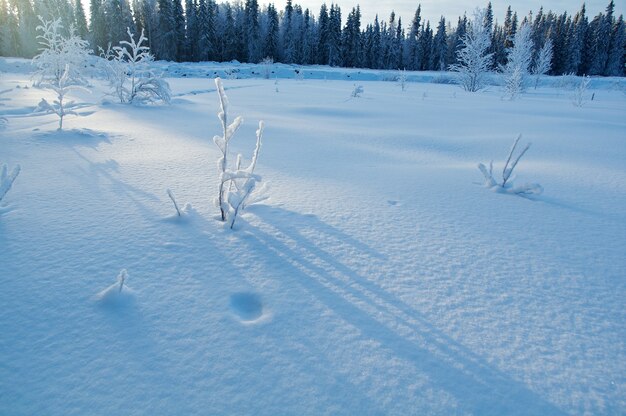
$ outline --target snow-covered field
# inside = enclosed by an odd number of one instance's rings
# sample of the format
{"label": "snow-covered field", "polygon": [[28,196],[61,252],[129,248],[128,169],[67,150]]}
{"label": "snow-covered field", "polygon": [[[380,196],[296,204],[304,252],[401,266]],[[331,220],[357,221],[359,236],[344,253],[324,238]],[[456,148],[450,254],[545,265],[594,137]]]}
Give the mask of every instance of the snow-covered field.
{"label": "snow-covered field", "polygon": [[[626,415],[626,96],[605,81],[583,108],[573,106],[569,92],[555,87],[532,88],[517,101],[504,101],[498,86],[472,95],[451,84],[411,83],[405,92],[392,82],[360,80],[365,91],[360,98],[350,98],[354,85],[347,70],[324,68],[334,75],[295,79],[289,69],[270,80],[251,77],[224,80],[233,115],[242,114],[246,122],[233,141],[235,150],[251,156],[258,119],[265,120],[266,128],[257,171],[270,185],[270,200],[249,208],[232,231],[222,226],[212,199],[217,195],[217,149],[211,138],[220,132],[216,86],[199,65],[188,65],[188,75],[170,78],[173,96],[171,106],[128,106],[102,100],[104,85],[96,79],[94,93],[79,95],[81,117],[67,116],[60,134],[56,116],[31,113],[46,91],[32,88],[22,60],[1,60],[0,89],[0,163],[23,168],[0,208],[0,415],[205,415],[209,414],[300,415],[497,415]],[[539,182],[546,191],[533,199],[493,192],[483,187],[477,163],[493,161],[500,170],[513,139],[534,143],[517,168],[518,182]],[[116,298],[97,296],[113,283],[122,268],[128,270],[127,288]],[[192,209],[179,219],[165,191],[169,188]]]}

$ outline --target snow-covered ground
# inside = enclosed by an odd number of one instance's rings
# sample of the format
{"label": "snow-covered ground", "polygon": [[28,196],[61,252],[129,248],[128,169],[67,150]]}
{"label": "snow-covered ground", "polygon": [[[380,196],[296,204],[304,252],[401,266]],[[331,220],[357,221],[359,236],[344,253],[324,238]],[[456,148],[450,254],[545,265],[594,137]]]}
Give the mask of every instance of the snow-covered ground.
{"label": "snow-covered ground", "polygon": [[[362,80],[363,97],[351,99],[353,70],[310,68],[333,75],[295,79],[288,70],[276,81],[250,76],[224,80],[233,115],[242,114],[246,122],[233,141],[235,150],[251,156],[258,119],[265,120],[266,128],[257,171],[271,185],[269,201],[249,208],[233,230],[225,229],[212,202],[217,193],[217,150],[211,138],[220,132],[217,98],[209,64],[177,65],[189,75],[170,78],[174,102],[169,106],[129,106],[101,100],[105,87],[96,79],[92,95],[79,95],[81,117],[67,116],[60,134],[56,116],[31,113],[46,91],[33,88],[23,60],[0,60],[0,117],[0,163],[23,168],[0,208],[0,415],[212,414],[497,415],[626,414],[626,95],[608,87],[620,80],[599,81],[594,100],[575,108],[568,90],[550,87],[529,90],[517,101],[503,101],[498,86],[472,95],[453,85],[411,82],[403,93],[393,82]],[[484,188],[476,163],[493,161],[500,170],[512,142],[519,133],[533,145],[516,170],[519,182],[539,182],[546,191],[533,199],[497,193]],[[124,268],[129,272],[124,291],[103,293]],[[169,188],[190,210],[179,219],[165,190]]]}

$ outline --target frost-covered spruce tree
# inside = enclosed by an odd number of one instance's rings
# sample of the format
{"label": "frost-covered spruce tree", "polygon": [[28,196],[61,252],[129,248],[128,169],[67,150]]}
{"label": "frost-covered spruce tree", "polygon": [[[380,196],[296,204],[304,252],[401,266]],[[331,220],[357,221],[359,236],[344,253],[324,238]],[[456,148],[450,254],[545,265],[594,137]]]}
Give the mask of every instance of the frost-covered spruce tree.
{"label": "frost-covered spruce tree", "polygon": [[40,53],[33,58],[32,62],[37,68],[34,77],[36,86],[45,82],[49,85],[57,85],[68,69],[67,83],[83,85],[87,84],[81,74],[91,51],[88,47],[88,42],[82,39],[75,33],[74,28],[69,28],[69,36],[62,35],[63,27],[60,19],[48,21],[39,16],[41,23],[36,29],[40,33],[37,37],[41,46]]}
{"label": "frost-covered spruce tree", "polygon": [[13,183],[17,177],[21,169],[19,164],[12,170],[10,174],[8,172],[8,168],[5,163],[0,170],[0,202],[3,198],[8,192],[11,188]]}
{"label": "frost-covered spruce tree", "polygon": [[524,89],[525,85],[525,81],[528,75],[532,57],[533,44],[532,37],[532,29],[529,24],[525,23],[519,27],[512,40],[513,46],[507,50],[507,63],[502,69],[504,76],[505,93],[511,99],[515,99]]}
{"label": "frost-covered spruce tree", "polygon": [[66,65],[66,69],[58,82],[54,83],[50,82],[50,83],[45,82],[41,84],[41,87],[53,90],[57,95],[57,99],[50,103],[44,98],[42,98],[38,106],[37,110],[56,114],[59,118],[59,125],[58,129],[60,132],[63,128],[63,120],[66,115],[79,115],[75,111],[71,110],[74,101],[66,102],[65,97],[70,91],[79,90],[89,92],[89,90],[81,85],[72,84],[69,73],[69,65]]}
{"label": "frost-covered spruce tree", "polygon": [[513,186],[513,179],[512,175],[516,166],[530,147],[529,142],[520,153],[514,158],[514,154],[522,135],[518,135],[511,148],[502,172],[502,179],[499,183],[494,177],[493,166],[493,161],[489,164],[489,169],[482,163],[477,164],[479,169],[483,175],[485,180],[485,186],[495,191],[514,194],[523,195],[541,194],[543,191],[543,187],[536,183],[529,183],[518,186]]}
{"label": "frost-covered spruce tree", "polygon": [[137,42],[133,33],[128,28],[127,31],[130,41],[121,41],[119,45],[114,47],[105,53],[100,53],[105,59],[105,71],[111,87],[121,103],[146,103],[160,101],[170,103],[171,95],[169,84],[150,67],[155,57],[149,52],[149,47],[143,44],[147,41],[143,29]]}
{"label": "frost-covered spruce tree", "polygon": [[218,116],[222,126],[222,136],[214,136],[214,141],[222,154],[218,160],[219,184],[218,196],[215,201],[220,210],[221,220],[226,222],[232,230],[237,217],[248,205],[267,199],[266,185],[259,186],[262,177],[254,173],[259,154],[264,126],[263,120],[259,122],[259,127],[256,133],[256,144],[251,161],[247,167],[242,167],[242,155],[238,154],[233,164],[229,154],[229,147],[230,141],[243,122],[242,116],[237,116],[229,125],[228,114],[228,100],[221,80],[218,76],[215,80],[220,103],[220,109]]}
{"label": "frost-covered spruce tree", "polygon": [[535,64],[532,69],[532,73],[535,77],[535,89],[537,88],[540,76],[547,74],[551,69],[552,65],[553,51],[553,45],[552,40],[548,38],[544,43],[537,56]]}
{"label": "frost-covered spruce tree", "polygon": [[473,19],[470,23],[466,34],[461,38],[462,44],[461,48],[457,52],[457,63],[450,66],[450,70],[457,73],[457,80],[464,90],[471,92],[476,92],[485,87],[486,78],[492,62],[492,53],[487,53],[491,44],[491,29],[484,24],[486,10],[477,8],[474,12]]}

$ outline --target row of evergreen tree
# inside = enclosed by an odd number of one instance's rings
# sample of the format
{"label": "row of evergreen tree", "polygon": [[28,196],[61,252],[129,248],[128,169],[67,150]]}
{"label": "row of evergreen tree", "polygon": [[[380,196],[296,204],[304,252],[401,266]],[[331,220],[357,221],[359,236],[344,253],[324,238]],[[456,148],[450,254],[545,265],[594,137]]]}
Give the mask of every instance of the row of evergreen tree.
{"label": "row of evergreen tree", "polygon": [[[144,30],[157,59],[180,61],[237,61],[257,63],[268,57],[278,62],[381,69],[444,70],[456,62],[456,54],[469,27],[467,16],[459,17],[454,26],[442,17],[435,25],[422,18],[419,4],[410,25],[404,27],[401,19],[392,12],[387,22],[376,19],[362,28],[360,6],[353,7],[342,25],[342,11],[338,5],[322,5],[318,15],[288,0],[284,10],[280,11],[271,3],[261,8],[256,0],[218,4],[213,0],[183,0],[163,0],[120,0],[90,0],[90,25],[80,0],[19,0],[0,0],[0,55],[31,57],[37,52],[36,30],[39,15],[45,19],[60,18],[65,28],[74,27],[80,36],[90,41],[96,52],[127,38],[126,28],[137,34]],[[491,49],[494,70],[506,64],[506,52],[517,29],[524,22],[532,26],[534,50],[538,51],[549,38],[555,47],[550,74],[623,75],[626,61],[626,25],[622,15],[615,17],[613,0],[603,12],[590,19],[584,6],[574,15],[540,11],[521,17],[508,8],[502,25],[495,20],[490,2],[487,6],[484,24],[491,34]]]}

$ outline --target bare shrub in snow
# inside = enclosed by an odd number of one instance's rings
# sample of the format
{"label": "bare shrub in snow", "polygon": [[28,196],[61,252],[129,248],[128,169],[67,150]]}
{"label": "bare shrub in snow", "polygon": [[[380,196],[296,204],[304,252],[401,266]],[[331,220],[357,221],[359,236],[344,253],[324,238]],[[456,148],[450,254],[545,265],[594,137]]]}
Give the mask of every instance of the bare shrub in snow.
{"label": "bare shrub in snow", "polygon": [[128,300],[128,295],[132,294],[132,290],[125,284],[128,279],[128,274],[126,269],[122,269],[119,273],[117,277],[117,281],[108,287],[97,294],[95,298],[96,300],[107,303],[111,302],[111,303],[115,304],[121,301]]}
{"label": "bare shrub in snow", "polygon": [[171,94],[169,84],[150,67],[154,57],[150,54],[148,46],[142,44],[147,41],[143,30],[137,42],[132,32],[128,29],[126,30],[131,41],[121,41],[119,45],[106,52],[101,53],[105,59],[105,71],[111,87],[121,103],[146,103],[155,102],[160,100],[166,103],[171,102]]}
{"label": "bare shrub in snow", "polygon": [[362,85],[357,85],[355,84],[352,92],[351,93],[351,97],[353,98],[357,98],[361,96],[362,93],[363,95],[364,89]]}
{"label": "bare shrub in snow", "polygon": [[531,146],[529,142],[518,155],[514,157],[515,150],[521,138],[520,134],[514,142],[511,148],[502,172],[502,181],[498,182],[494,177],[493,168],[493,162],[491,162],[488,169],[483,163],[479,163],[478,167],[485,179],[485,186],[496,191],[514,194],[524,195],[541,194],[543,190],[542,186],[536,183],[529,183],[518,186],[513,185],[512,175],[515,168],[521,159]]}
{"label": "bare shrub in snow", "polygon": [[251,204],[267,199],[266,185],[259,186],[262,177],[254,173],[261,145],[261,140],[264,127],[263,121],[259,121],[259,127],[256,132],[256,145],[249,166],[242,167],[242,155],[238,154],[232,167],[229,152],[230,141],[243,122],[242,116],[237,116],[230,125],[228,121],[228,100],[220,78],[216,78],[215,82],[219,96],[220,110],[218,117],[222,126],[222,136],[214,136],[214,141],[222,154],[218,160],[219,178],[219,189],[216,204],[220,209],[221,215],[221,220],[226,222],[232,230],[238,214]]}
{"label": "bare shrub in snow", "polygon": [[544,43],[538,54],[535,64],[532,69],[532,73],[535,77],[535,89],[537,88],[540,76],[547,74],[551,69],[552,65],[553,51],[553,45],[552,40],[548,38]]}
{"label": "bare shrub in snow", "polygon": [[11,188],[15,180],[19,174],[21,170],[20,165],[16,165],[14,169],[13,169],[9,175],[8,171],[8,167],[5,163],[0,170],[0,202],[3,198],[8,192]]}
{"label": "bare shrub in snow", "polygon": [[88,47],[88,42],[82,39],[70,27],[68,36],[63,36],[61,32],[63,28],[61,24],[61,19],[46,21],[40,16],[41,25],[37,26],[36,30],[41,33],[37,37],[41,46],[40,53],[33,58],[32,62],[37,68],[34,77],[36,86],[45,83],[58,86],[61,79],[68,71],[66,83],[82,85],[86,83],[82,75],[88,56],[91,51]]}
{"label": "bare shrub in snow", "polygon": [[173,193],[170,189],[167,189],[166,191],[169,197],[172,202],[177,213],[177,217],[181,218],[182,217],[186,214],[190,214],[189,213],[192,209],[191,204],[187,203],[183,206],[182,210],[179,206],[175,197]]}
{"label": "bare shrub in snow", "polygon": [[66,69],[58,82],[49,82],[40,83],[41,87],[53,90],[57,95],[57,99],[50,103],[43,97],[37,107],[37,111],[42,111],[56,114],[59,118],[59,131],[63,129],[63,120],[66,115],[79,115],[71,109],[74,101],[65,102],[65,98],[66,94],[73,90],[81,90],[86,92],[90,92],[89,90],[81,85],[71,84],[69,65],[66,65]]}
{"label": "bare shrub in snow", "polygon": [[477,8],[474,12],[473,18],[468,29],[468,33],[463,36],[461,49],[457,53],[458,63],[450,66],[450,70],[457,73],[457,81],[466,91],[475,92],[480,90],[486,85],[486,77],[489,71],[493,54],[487,52],[491,44],[491,35],[490,30],[484,24],[486,10]]}
{"label": "bare shrub in snow", "polygon": [[573,104],[578,107],[582,107],[588,99],[588,89],[591,79],[589,76],[583,76],[580,80],[574,91],[572,99]]}
{"label": "bare shrub in snow", "polygon": [[524,89],[525,80],[528,74],[532,58],[532,49],[533,45],[531,37],[532,31],[530,24],[524,23],[520,27],[516,32],[512,40],[514,45],[507,50],[507,64],[501,69],[504,75],[505,89],[506,95],[512,100],[516,98]]}

